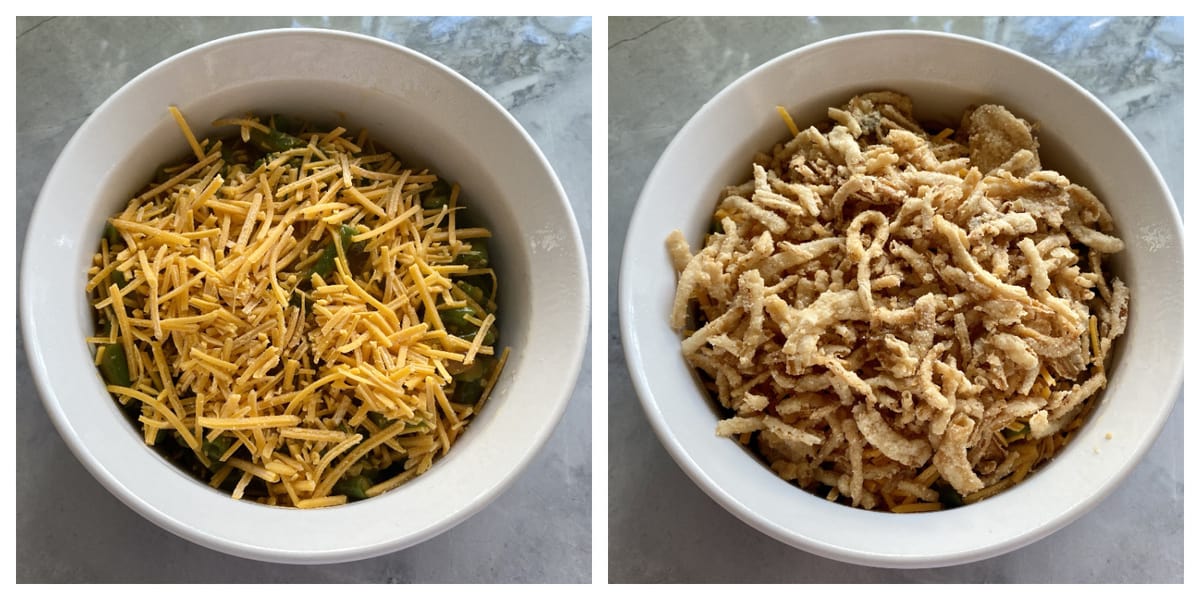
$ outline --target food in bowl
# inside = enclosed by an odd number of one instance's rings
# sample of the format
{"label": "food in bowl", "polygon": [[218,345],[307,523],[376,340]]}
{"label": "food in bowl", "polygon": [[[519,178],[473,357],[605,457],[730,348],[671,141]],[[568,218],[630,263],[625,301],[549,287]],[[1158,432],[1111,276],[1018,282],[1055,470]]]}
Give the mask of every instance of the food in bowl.
{"label": "food in bowl", "polygon": [[682,353],[727,414],[715,429],[756,451],[776,474],[828,499],[863,508],[899,512],[933,511],[982,500],[1021,482],[1065,446],[1090,412],[1107,381],[1105,364],[1128,319],[1130,289],[1107,270],[1105,258],[1124,249],[1108,210],[1092,192],[1041,166],[1035,127],[997,104],[967,108],[958,129],[930,133],[916,120],[911,100],[898,92],[863,93],[828,111],[829,121],[800,131],[781,108],[793,137],[753,159],[753,178],[723,192],[703,247],[693,254],[679,230],[669,236],[668,245],[678,281],[669,324],[683,333]]}
{"label": "food in bowl", "polygon": [[377,496],[428,470],[437,456],[445,455],[482,407],[505,362],[508,350],[498,351],[496,275],[489,262],[487,228],[471,227],[458,189],[427,169],[409,167],[362,131],[350,138],[344,127],[328,129],[282,115],[220,119],[213,126],[238,128],[236,135],[198,141],[179,110],[170,108],[194,156],[164,168],[108,222],[85,285],[96,317],[95,360],[111,394],[140,428],[144,441],[190,473],[242,500],[302,508],[331,506]]}

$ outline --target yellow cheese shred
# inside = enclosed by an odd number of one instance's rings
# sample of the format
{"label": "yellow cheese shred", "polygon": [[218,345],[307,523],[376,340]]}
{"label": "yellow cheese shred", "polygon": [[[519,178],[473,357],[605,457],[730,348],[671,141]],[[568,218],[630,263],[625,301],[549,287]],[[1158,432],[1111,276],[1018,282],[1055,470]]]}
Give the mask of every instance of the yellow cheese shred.
{"label": "yellow cheese shred", "polygon": [[197,160],[203,160],[205,155],[201,147],[187,123],[182,114],[176,106],[169,106],[168,110],[182,131],[189,145],[195,154]]}
{"label": "yellow cheese shred", "polygon": [[[286,120],[237,115],[215,121],[216,136],[199,139],[177,107],[168,107],[192,155],[163,169],[158,181],[132,193],[124,208],[110,217],[86,278],[86,289],[100,325],[88,341],[95,345],[95,360],[112,396],[131,411],[145,443],[166,452],[179,445],[191,470],[232,497],[274,506],[320,508],[377,496],[419,476],[461,438],[497,382],[510,350],[483,344],[501,322],[496,311],[496,274],[489,266],[461,260],[459,255],[489,241],[493,233],[484,227],[458,227],[471,216],[455,183],[447,198],[434,198],[438,174],[404,164],[361,132],[349,138],[345,127],[289,135],[277,130]],[[476,276],[491,292],[468,299],[459,282]],[[104,369],[120,350],[124,352],[128,374]],[[455,321],[456,333],[449,332],[442,311],[469,311]]]}
{"label": "yellow cheese shred", "polygon": [[787,109],[781,105],[777,105],[776,110],[787,126],[790,132],[793,137],[799,135],[800,131]]}

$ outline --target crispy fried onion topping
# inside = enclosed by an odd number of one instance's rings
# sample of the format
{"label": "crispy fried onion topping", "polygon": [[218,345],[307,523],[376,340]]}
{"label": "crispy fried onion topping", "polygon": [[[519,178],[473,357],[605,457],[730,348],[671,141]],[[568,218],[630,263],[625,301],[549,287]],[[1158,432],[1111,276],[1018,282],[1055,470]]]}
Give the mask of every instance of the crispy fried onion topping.
{"label": "crispy fried onion topping", "polygon": [[948,496],[971,502],[1012,485],[1059,449],[1107,381],[1104,368],[1114,340],[1124,332],[1129,302],[1129,288],[1104,270],[1104,256],[1123,250],[1108,211],[1094,194],[1041,165],[1035,127],[996,104],[968,109],[957,132],[926,133],[917,123],[909,98],[891,91],[862,94],[827,113],[830,119],[755,157],[750,180],[723,191],[709,236],[694,255],[680,231],[668,237],[669,254],[679,278],[669,323],[684,334],[683,353],[731,416],[717,425],[717,433],[754,447],[779,475],[805,488],[867,509],[945,509]]}

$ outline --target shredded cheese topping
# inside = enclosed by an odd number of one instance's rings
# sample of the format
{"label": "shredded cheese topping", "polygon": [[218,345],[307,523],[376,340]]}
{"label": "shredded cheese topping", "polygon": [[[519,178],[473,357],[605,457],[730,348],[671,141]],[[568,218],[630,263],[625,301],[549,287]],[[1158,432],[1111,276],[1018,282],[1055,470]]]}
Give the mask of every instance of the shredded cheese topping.
{"label": "shredded cheese topping", "polygon": [[166,169],[109,221],[85,286],[97,315],[96,362],[112,394],[140,426],[147,444],[160,448],[183,467],[237,497],[280,506],[325,507],[378,495],[420,474],[453,445],[491,392],[508,355],[496,347],[495,274],[488,263],[486,228],[455,231],[464,210],[458,190],[429,171],[408,166],[369,139],[365,131],[352,141],[344,129],[283,131],[286,117],[264,120],[251,115],[215,121],[238,132],[222,140],[198,140],[177,108],[169,107],[195,157]]}

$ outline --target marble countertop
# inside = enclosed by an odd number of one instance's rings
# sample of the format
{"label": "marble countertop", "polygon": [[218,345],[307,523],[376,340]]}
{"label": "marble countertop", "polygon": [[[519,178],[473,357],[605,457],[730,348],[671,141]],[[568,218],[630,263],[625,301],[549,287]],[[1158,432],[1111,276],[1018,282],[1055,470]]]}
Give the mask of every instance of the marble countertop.
{"label": "marble countertop", "polygon": [[690,116],[723,87],[755,66],[797,47],[836,35],[878,29],[913,28],[947,31],[986,39],[1032,56],[1067,75],[1103,100],[1137,136],[1158,166],[1183,214],[1183,18],[885,18],[613,18],[609,30],[609,195],[609,549],[611,582],[1183,582],[1183,408],[1182,395],[1156,443],[1120,488],[1089,513],[1053,535],[1017,551],[985,561],[953,567],[907,571],[862,567],[833,561],[794,549],[757,532],[717,505],[686,477],[664,450],[646,420],[629,377],[619,336],[616,283],[628,222],[644,182],[665,147]]}
{"label": "marble countertop", "polygon": [[[492,504],[452,530],[417,546],[377,558],[336,565],[297,566],[263,563],[224,555],[178,538],[137,515],[100,486],[74,458],[48,419],[31,376],[18,327],[16,383],[17,445],[16,581],[21,582],[342,582],[585,582],[591,579],[591,365],[589,352],[566,412],[554,435],[513,485]],[[127,81],[165,58],[203,42],[244,31],[277,27],[311,26],[359,32],[402,44],[441,61],[481,86],[507,108],[531,135],[555,169],[570,199],[591,259],[591,18],[49,18],[16,18],[17,95],[17,243],[19,264],[31,211],[48,170],[74,132],[95,108]]]}

